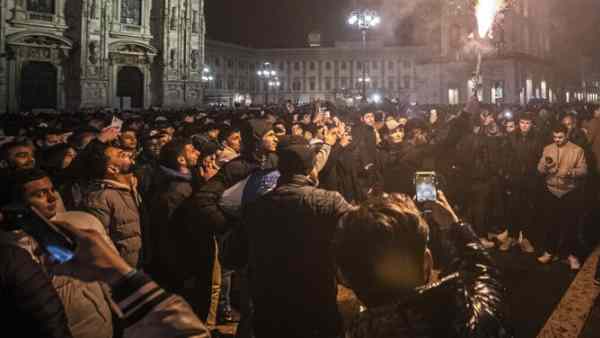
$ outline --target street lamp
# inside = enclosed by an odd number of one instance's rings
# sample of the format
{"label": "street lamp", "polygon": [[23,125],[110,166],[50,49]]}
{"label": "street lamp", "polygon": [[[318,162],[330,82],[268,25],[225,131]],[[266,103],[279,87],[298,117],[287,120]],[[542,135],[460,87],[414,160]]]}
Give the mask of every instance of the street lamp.
{"label": "street lamp", "polygon": [[269,89],[272,87],[280,87],[280,82],[277,76],[277,71],[274,70],[272,66],[269,62],[264,62],[261,66],[259,70],[257,71],[257,75],[267,83],[267,86],[265,96],[265,104],[268,104],[269,100]]}
{"label": "street lamp", "polygon": [[362,66],[362,81],[358,81],[362,84],[362,98],[363,102],[367,101],[366,96],[367,83],[371,81],[366,81],[368,78],[366,73],[367,59],[367,32],[371,29],[377,26],[381,23],[381,19],[377,12],[373,10],[367,9],[361,9],[352,11],[347,21],[349,25],[357,28],[361,31],[362,39],[362,46],[365,53],[365,61]]}
{"label": "street lamp", "polygon": [[205,95],[206,89],[208,88],[208,84],[214,80],[214,77],[210,68],[210,67],[205,65],[202,69],[201,80],[204,85],[204,89],[205,89],[203,94]]}

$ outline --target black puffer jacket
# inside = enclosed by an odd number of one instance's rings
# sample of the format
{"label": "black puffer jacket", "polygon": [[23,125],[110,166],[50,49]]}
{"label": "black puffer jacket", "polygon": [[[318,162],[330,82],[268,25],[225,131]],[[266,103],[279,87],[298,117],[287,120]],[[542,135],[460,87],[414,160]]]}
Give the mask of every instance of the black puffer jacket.
{"label": "black puffer jacket", "polygon": [[390,305],[369,309],[361,314],[347,327],[346,338],[384,338],[433,337],[448,338],[452,337],[477,338],[507,338],[515,336],[507,326],[504,299],[505,290],[499,281],[499,273],[489,254],[482,246],[470,226],[463,224],[457,224],[447,229],[441,229],[440,234],[446,251],[452,258],[451,271],[456,271],[435,285],[415,289],[413,294]]}
{"label": "black puffer jacket", "polygon": [[12,332],[15,336],[24,337],[52,337],[63,338],[72,337],[63,305],[50,279],[38,263],[34,261],[27,251],[14,245],[7,244],[0,240],[0,318],[2,318],[2,330],[7,333]]}
{"label": "black puffer jacket", "polygon": [[290,337],[332,337],[339,333],[340,321],[336,301],[337,290],[332,250],[332,242],[338,219],[351,208],[339,193],[316,188],[315,183],[305,176],[296,176],[288,180],[282,178],[276,189],[262,197],[244,212],[249,240],[250,254],[250,287],[255,307],[255,326],[257,337],[283,336]]}

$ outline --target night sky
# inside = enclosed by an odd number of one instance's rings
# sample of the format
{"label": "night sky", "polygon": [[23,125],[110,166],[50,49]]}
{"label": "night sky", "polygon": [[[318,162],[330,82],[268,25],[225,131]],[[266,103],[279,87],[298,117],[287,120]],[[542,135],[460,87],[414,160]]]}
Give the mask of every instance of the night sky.
{"label": "night sky", "polygon": [[353,0],[209,0],[205,2],[207,19],[208,37],[216,40],[237,43],[254,47],[306,47],[307,35],[314,30],[321,30],[323,41],[332,41],[346,36],[351,38],[353,34],[348,29],[345,24],[345,18]]}
{"label": "night sky", "polygon": [[[346,18],[356,2],[390,3],[406,5],[423,2],[428,0],[205,0],[209,39],[235,43],[260,48],[277,47],[305,47],[308,33],[318,29],[322,34],[322,40],[326,44],[336,40],[358,39],[358,33],[350,29],[346,24]],[[555,10],[565,22],[567,30],[559,43],[565,49],[557,50],[557,54],[578,52],[595,57],[600,57],[600,0],[560,0]],[[572,56],[570,55],[564,59],[569,60]]]}

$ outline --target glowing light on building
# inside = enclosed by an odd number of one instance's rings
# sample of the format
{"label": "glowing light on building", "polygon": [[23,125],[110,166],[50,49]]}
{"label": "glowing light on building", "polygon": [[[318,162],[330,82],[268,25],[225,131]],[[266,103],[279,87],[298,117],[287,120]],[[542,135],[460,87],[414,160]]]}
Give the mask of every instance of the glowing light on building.
{"label": "glowing light on building", "polygon": [[484,38],[488,36],[494,23],[497,13],[501,10],[506,6],[505,0],[479,0],[475,7],[475,14],[477,19],[478,25],[478,30],[480,38]]}

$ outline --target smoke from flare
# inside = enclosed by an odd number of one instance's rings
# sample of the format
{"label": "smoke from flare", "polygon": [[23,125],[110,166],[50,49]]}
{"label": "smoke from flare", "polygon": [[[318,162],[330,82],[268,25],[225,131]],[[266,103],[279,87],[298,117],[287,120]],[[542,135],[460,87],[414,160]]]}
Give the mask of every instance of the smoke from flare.
{"label": "smoke from flare", "polygon": [[480,38],[484,38],[488,35],[491,28],[494,22],[496,16],[499,11],[506,5],[504,0],[479,0],[475,8],[475,13],[477,18],[478,26],[478,30]]}

